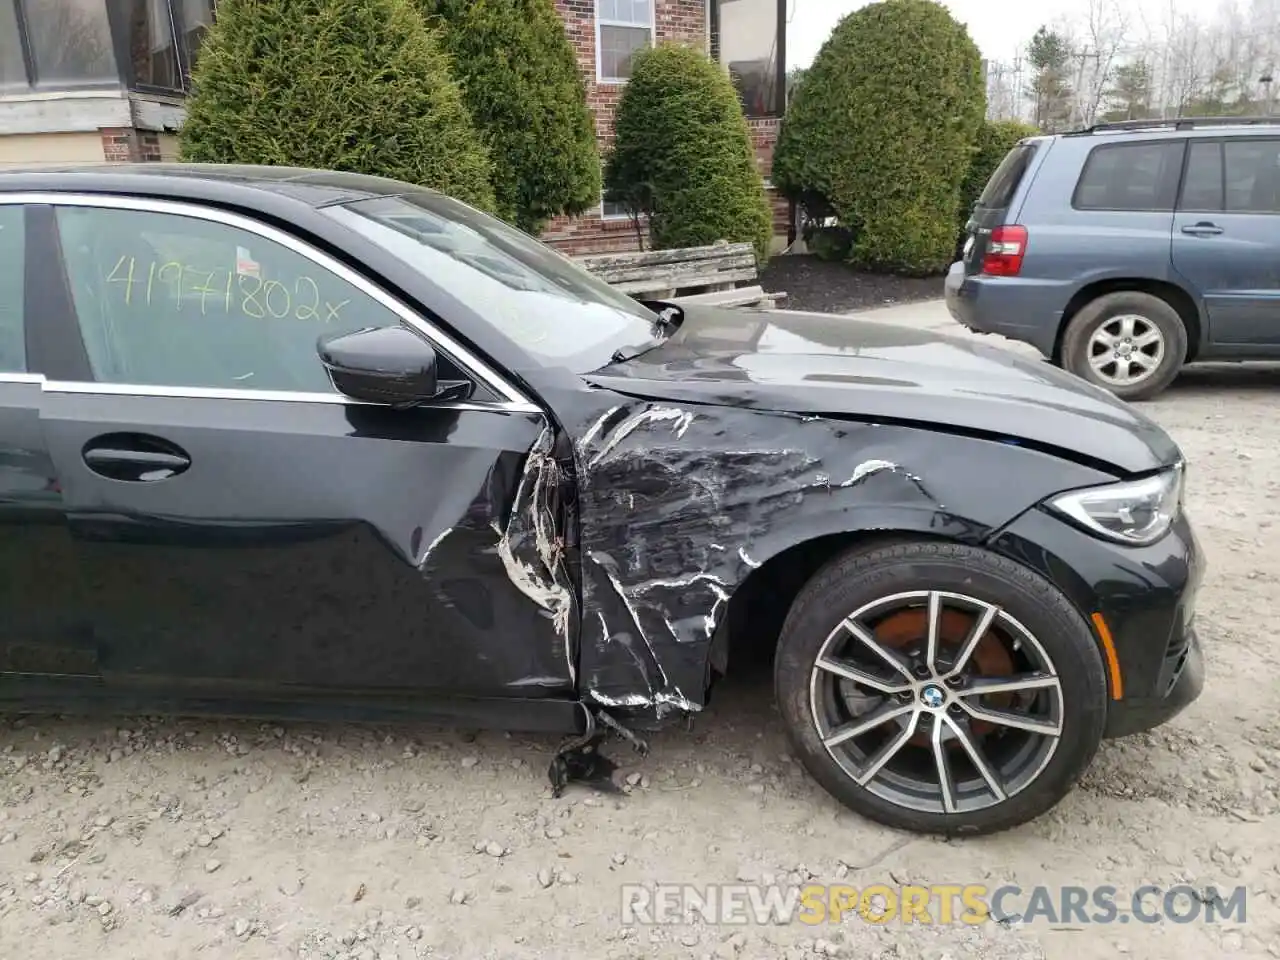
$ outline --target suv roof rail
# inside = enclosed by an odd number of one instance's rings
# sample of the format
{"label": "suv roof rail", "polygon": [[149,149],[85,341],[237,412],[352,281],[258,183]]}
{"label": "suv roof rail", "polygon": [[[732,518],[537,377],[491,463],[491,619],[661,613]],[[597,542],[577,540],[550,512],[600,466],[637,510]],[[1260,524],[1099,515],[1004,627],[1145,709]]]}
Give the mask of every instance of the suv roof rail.
{"label": "suv roof rail", "polygon": [[1086,128],[1070,132],[1066,135],[1087,135],[1099,132],[1118,132],[1157,129],[1162,128],[1180,130],[1226,126],[1280,125],[1280,116],[1239,116],[1235,117],[1222,116],[1218,117],[1186,117],[1143,119],[1098,123]]}

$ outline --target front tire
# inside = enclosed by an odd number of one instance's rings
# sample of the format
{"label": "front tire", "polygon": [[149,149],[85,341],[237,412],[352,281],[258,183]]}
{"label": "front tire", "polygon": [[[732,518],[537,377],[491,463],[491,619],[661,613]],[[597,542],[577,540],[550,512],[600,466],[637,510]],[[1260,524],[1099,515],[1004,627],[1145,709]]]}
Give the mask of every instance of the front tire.
{"label": "front tire", "polygon": [[965,545],[925,541],[851,549],[824,566],[799,593],[784,624],[775,665],[776,695],[791,746],[812,777],[853,811],[890,827],[917,832],[975,835],[1009,829],[1046,813],[1068,793],[1095,755],[1105,727],[1107,685],[1101,656],[1088,626],[1059,590],[1029,569],[987,551]]}
{"label": "front tire", "polygon": [[1069,323],[1062,342],[1062,366],[1076,375],[1103,387],[1121,399],[1132,401],[1151,399],[1169,386],[1180,371],[1187,353],[1187,331],[1180,315],[1168,302],[1154,295],[1138,291],[1120,291],[1099,297],[1082,307]]}

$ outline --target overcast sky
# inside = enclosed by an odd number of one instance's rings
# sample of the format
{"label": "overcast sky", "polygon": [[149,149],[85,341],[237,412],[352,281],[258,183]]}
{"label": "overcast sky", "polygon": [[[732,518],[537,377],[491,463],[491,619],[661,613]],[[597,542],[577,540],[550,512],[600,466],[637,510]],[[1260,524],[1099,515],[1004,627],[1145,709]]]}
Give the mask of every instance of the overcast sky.
{"label": "overcast sky", "polygon": [[[998,0],[945,0],[945,4],[957,19],[967,25],[971,35],[987,58],[1006,60],[1017,54],[1039,25],[1083,10],[1084,0],[1022,0],[1018,2],[1002,2]],[[788,32],[788,67],[808,65],[836,24],[844,15],[866,4],[867,0],[791,0],[792,19]],[[1153,0],[1134,6],[1153,5]]]}

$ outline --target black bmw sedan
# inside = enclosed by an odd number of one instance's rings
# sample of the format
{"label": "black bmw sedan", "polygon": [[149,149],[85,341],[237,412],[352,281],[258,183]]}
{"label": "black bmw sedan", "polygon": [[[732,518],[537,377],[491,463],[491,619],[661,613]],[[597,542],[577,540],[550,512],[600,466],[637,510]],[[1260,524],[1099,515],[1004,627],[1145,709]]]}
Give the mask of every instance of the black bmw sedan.
{"label": "black bmw sedan", "polygon": [[798,757],[824,787],[855,811],[902,829],[950,833],[1002,830],[1044,813],[1071,789],[1104,738],[1152,728],[1198,696],[1204,672],[1192,621],[1202,561],[1183,507],[1184,464],[1177,446],[1152,421],[1080,379],[996,350],[846,317],[639,303],[600,283],[542,243],[443,195],[384,179],[302,169],[146,165],[0,173],[0,706],[9,711],[139,711],[272,717],[445,720],[566,735],[551,772],[558,783],[608,773],[597,747],[607,734],[642,744],[644,731],[702,710],[735,653],[764,642],[774,652],[777,709]]}

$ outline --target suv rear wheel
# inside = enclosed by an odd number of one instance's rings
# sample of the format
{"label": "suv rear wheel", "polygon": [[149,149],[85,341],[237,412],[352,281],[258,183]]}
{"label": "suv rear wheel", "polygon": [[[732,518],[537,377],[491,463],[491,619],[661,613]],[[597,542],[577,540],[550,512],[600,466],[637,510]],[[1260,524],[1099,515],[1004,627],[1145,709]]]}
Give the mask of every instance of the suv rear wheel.
{"label": "suv rear wheel", "polygon": [[1062,365],[1071,372],[1105,388],[1124,400],[1144,400],[1154,397],[1168,387],[1180,370],[1187,352],[1187,333],[1181,317],[1168,302],[1152,294],[1136,291],[1121,291],[1102,296],[1085,305],[1068,324],[1062,347]]}

